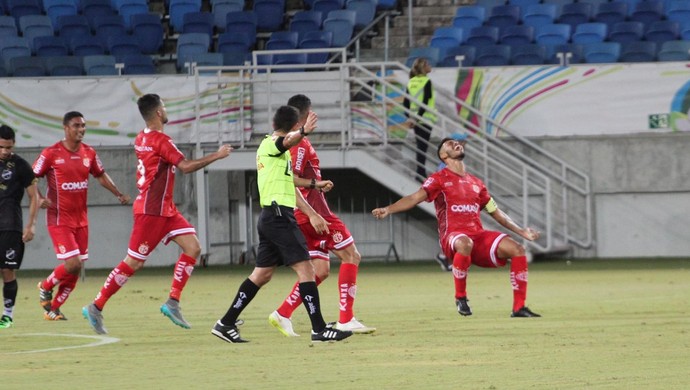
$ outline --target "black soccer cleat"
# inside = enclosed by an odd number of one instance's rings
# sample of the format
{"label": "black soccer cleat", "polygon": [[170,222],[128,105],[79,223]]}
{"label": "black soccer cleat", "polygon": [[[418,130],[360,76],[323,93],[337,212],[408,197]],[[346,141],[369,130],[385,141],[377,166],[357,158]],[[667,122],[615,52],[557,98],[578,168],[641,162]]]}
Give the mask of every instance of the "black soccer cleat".
{"label": "black soccer cleat", "polygon": [[528,308],[528,307],[524,306],[523,307],[516,311],[512,312],[511,317],[529,318],[530,317],[541,317],[541,315],[533,312]]}
{"label": "black soccer cleat", "polygon": [[334,327],[325,327],[322,331],[317,333],[312,331],[311,336],[312,343],[329,342],[334,342],[343,340],[353,335],[352,331],[345,331],[339,330]]}
{"label": "black soccer cleat", "polygon": [[243,343],[248,342],[248,340],[242,339],[238,330],[236,326],[228,326],[222,325],[219,320],[214,326],[211,331],[212,334],[227,342],[232,343]]}
{"label": "black soccer cleat", "polygon": [[468,316],[472,315],[472,312],[470,306],[468,305],[468,301],[466,297],[464,297],[456,299],[456,303],[457,309],[459,314],[463,316]]}
{"label": "black soccer cleat", "polygon": [[448,264],[446,256],[441,252],[437,254],[435,258],[436,262],[440,265],[442,270],[448,272],[452,271],[452,265]]}

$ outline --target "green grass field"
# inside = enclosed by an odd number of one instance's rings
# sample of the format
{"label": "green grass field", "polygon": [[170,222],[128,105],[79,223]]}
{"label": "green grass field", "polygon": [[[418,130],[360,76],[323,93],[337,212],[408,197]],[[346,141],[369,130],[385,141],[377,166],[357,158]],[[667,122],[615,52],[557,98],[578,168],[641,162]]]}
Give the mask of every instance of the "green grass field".
{"label": "green grass field", "polygon": [[[690,343],[690,260],[660,260],[574,261],[569,265],[563,260],[531,264],[528,305],[544,317],[536,319],[509,319],[512,298],[507,269],[488,270],[472,267],[467,284],[474,316],[461,318],[455,310],[451,275],[440,271],[436,263],[394,264],[362,264],[358,283],[357,318],[379,329],[373,335],[356,335],[341,343],[310,346],[308,318],[301,308],[293,318],[299,338],[285,338],[268,324],[267,317],[283,299],[294,281],[294,273],[282,268],[243,313],[242,336],[252,342],[240,345],[228,344],[209,334],[213,323],[225,312],[236,289],[252,269],[242,266],[196,269],[183,295],[182,308],[193,329],[187,330],[175,326],[158,312],[169,288],[172,269],[143,269],[110,301],[103,313],[109,336],[120,340],[110,344],[86,346],[99,341],[80,313],[82,306],[92,300],[102,284],[108,270],[91,271],[62,309],[70,321],[50,322],[43,320],[35,285],[44,272],[20,272],[20,289],[14,328],[0,330],[0,388],[21,389],[46,388],[97,389],[465,389],[689,389]],[[337,319],[336,269],[320,289],[323,309],[327,322]]]}

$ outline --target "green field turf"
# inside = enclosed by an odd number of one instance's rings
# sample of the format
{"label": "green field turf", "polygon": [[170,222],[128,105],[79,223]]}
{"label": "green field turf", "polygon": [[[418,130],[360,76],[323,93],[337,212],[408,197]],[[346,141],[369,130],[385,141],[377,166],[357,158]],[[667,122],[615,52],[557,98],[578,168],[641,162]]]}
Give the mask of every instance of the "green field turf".
{"label": "green field turf", "polygon": [[[252,342],[239,345],[226,343],[208,333],[216,320],[224,313],[237,288],[252,269],[246,266],[197,268],[183,294],[182,309],[193,328],[186,330],[175,326],[158,311],[167,295],[172,269],[143,269],[110,301],[103,313],[109,336],[120,340],[112,344],[84,347],[99,340],[81,336],[96,336],[80,314],[81,307],[91,301],[102,284],[108,270],[91,270],[62,309],[69,321],[51,322],[43,320],[35,285],[45,272],[20,272],[20,289],[14,328],[0,330],[0,388],[23,389],[513,389],[690,389],[690,260],[652,260],[554,261],[531,264],[528,305],[544,317],[536,319],[509,319],[512,298],[507,268],[492,270],[471,267],[468,282],[469,296],[474,316],[462,317],[455,312],[451,274],[442,272],[435,263],[394,264],[362,264],[358,283],[357,318],[379,330],[371,335],[356,335],[341,343],[310,345],[307,315],[301,308],[293,318],[298,338],[285,338],[268,324],[267,316],[279,305],[294,281],[294,273],[282,268],[243,313],[242,336]],[[337,319],[336,269],[320,290],[326,321]]]}

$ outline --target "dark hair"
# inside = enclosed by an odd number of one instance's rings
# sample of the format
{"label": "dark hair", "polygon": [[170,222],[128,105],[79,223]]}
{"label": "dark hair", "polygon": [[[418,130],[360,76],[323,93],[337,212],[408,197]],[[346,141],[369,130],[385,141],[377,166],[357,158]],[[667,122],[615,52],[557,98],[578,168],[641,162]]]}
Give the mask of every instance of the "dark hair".
{"label": "dark hair", "polygon": [[273,117],[273,123],[275,131],[280,131],[289,132],[292,128],[299,120],[299,115],[298,110],[294,107],[285,105],[278,108],[275,113]]}
{"label": "dark hair", "polygon": [[144,120],[148,120],[152,118],[156,111],[161,105],[161,99],[159,95],[155,94],[147,94],[140,97],[137,101],[138,108]]}
{"label": "dark hair", "polygon": [[297,108],[299,112],[300,116],[307,114],[312,104],[310,99],[306,95],[298,94],[293,96],[288,100],[287,105]]}
{"label": "dark hair", "polygon": [[3,139],[8,140],[15,141],[15,132],[12,128],[4,124],[0,126],[0,138]]}
{"label": "dark hair", "polygon": [[67,125],[73,118],[77,118],[78,117],[82,118],[85,116],[79,112],[75,111],[71,111],[64,114],[63,119],[63,125]]}
{"label": "dark hair", "polygon": [[452,140],[454,140],[454,138],[448,137],[444,138],[440,141],[440,142],[437,149],[437,155],[440,160],[443,160],[440,155],[440,152],[442,147],[445,142]]}

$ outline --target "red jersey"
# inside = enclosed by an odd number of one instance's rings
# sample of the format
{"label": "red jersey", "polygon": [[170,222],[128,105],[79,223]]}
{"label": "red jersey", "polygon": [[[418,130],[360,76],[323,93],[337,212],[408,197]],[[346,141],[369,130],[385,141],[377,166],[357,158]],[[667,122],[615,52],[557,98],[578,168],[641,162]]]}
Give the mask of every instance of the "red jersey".
{"label": "red jersey", "polygon": [[480,212],[490,200],[490,195],[484,183],[476,177],[468,173],[463,176],[458,175],[447,168],[445,168],[429,176],[422,186],[427,193],[427,201],[434,201],[438,223],[439,238],[443,240],[446,235],[451,232],[473,234],[484,230],[480,218]]}
{"label": "red jersey", "polygon": [[133,204],[133,213],[155,215],[167,217],[176,215],[178,212],[173,201],[173,193],[175,178],[175,168],[186,156],[179,150],[169,136],[159,131],[153,131],[147,128],[140,132],[135,139],[135,150],[137,158],[137,186],[139,193]]}
{"label": "red jersey", "polygon": [[[301,141],[294,147],[290,150],[292,162],[293,173],[300,177],[307,179],[314,179],[318,181],[322,179],[320,170],[318,157],[308,138],[303,137]],[[334,216],[327,204],[324,193],[315,188],[314,189],[308,188],[298,187],[304,198],[315,211],[323,217]],[[309,219],[307,215],[296,209],[295,214],[296,220],[298,224],[308,223]]]}
{"label": "red jersey", "polygon": [[61,141],[43,150],[33,165],[33,171],[36,177],[46,177],[47,185],[46,197],[52,202],[47,211],[47,226],[84,227],[88,226],[87,211],[87,198],[89,174],[98,177],[104,174],[105,170],[94,149],[86,144],[81,143],[78,150],[74,152],[69,151]]}

